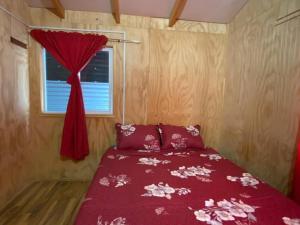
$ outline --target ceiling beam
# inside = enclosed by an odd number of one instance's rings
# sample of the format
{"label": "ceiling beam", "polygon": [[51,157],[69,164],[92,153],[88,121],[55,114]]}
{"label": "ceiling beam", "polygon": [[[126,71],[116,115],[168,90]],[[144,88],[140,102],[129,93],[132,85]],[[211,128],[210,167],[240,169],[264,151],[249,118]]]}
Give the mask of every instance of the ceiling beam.
{"label": "ceiling beam", "polygon": [[111,0],[112,9],[112,13],[117,24],[120,24],[120,15],[119,4],[119,0]]}
{"label": "ceiling beam", "polygon": [[173,7],[170,18],[169,19],[169,27],[172,27],[176,22],[180,16],[186,4],[187,0],[176,0],[176,1]]}
{"label": "ceiling beam", "polygon": [[55,8],[48,8],[48,10],[49,10],[57,16],[61,18],[61,19],[65,18],[65,10],[63,6],[60,1],[61,0],[51,0],[54,7]]}

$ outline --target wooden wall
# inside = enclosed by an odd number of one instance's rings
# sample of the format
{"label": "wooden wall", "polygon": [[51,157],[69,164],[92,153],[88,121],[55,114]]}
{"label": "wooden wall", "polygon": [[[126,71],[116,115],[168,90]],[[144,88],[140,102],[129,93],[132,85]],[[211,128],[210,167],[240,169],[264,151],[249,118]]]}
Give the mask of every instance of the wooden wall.
{"label": "wooden wall", "polygon": [[[7,201],[30,182],[32,171],[31,152],[28,147],[29,143],[29,89],[28,66],[28,54],[26,50],[10,43],[10,36],[27,43],[27,36],[25,27],[21,24],[0,10],[0,109],[0,175],[0,209],[4,206]],[[21,0],[0,0],[0,5],[8,9],[21,18],[26,21],[28,17],[28,9],[26,4]]]}
{"label": "wooden wall", "polygon": [[[216,147],[218,140],[221,115],[223,104],[224,82],[224,61],[226,34],[226,25],[179,21],[174,28],[168,28],[168,20],[131,16],[122,16],[120,25],[116,26],[113,17],[109,14],[66,11],[66,19],[61,20],[46,10],[40,9],[31,9],[31,23],[35,25],[115,30],[122,30],[126,31],[127,38],[142,41],[141,45],[128,44],[126,55],[126,105],[125,122],[130,123],[156,123],[161,122],[178,124],[201,123],[206,142]],[[31,144],[32,148],[37,149],[37,153],[34,157],[38,166],[36,177],[40,179],[78,179],[85,180],[91,178],[97,166],[99,159],[107,147],[115,143],[114,122],[121,122],[122,104],[122,44],[113,45],[116,53],[115,90],[115,105],[116,113],[114,117],[87,117],[91,153],[84,161],[76,162],[60,159],[59,150],[63,120],[63,116],[53,116],[41,115],[40,111],[41,101],[40,92],[41,88],[41,48],[35,41],[30,39],[30,122],[32,126],[31,136],[32,140]]]}
{"label": "wooden wall", "polygon": [[147,119],[148,123],[158,123],[160,122],[172,124],[195,124],[199,123],[203,128],[203,134],[206,144],[212,146],[217,147],[220,127],[220,114],[223,109],[224,75],[224,53],[226,36],[222,34],[214,35],[206,33],[199,34],[183,32],[150,30],[150,48],[151,48],[148,86],[147,109]]}
{"label": "wooden wall", "polygon": [[225,155],[283,192],[288,192],[288,184],[291,170],[294,162],[296,133],[297,133],[300,102],[300,16],[275,27],[277,17],[282,15],[281,5],[289,1],[271,0],[273,1],[250,0],[229,26],[226,59],[226,73],[225,78],[226,82],[223,118],[220,141],[220,149]]}

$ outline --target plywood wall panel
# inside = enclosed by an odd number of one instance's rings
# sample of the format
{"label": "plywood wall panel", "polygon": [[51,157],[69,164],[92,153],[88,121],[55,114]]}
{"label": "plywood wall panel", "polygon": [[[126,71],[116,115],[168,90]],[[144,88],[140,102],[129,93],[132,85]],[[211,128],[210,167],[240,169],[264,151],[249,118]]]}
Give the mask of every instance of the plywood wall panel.
{"label": "plywood wall panel", "polygon": [[224,78],[223,67],[225,37],[220,35],[208,34],[195,34],[181,32],[152,30],[150,34],[150,49],[151,49],[150,62],[148,100],[148,121],[151,123],[165,123],[182,125],[189,124],[201,124],[207,145],[217,146],[218,126],[223,104],[223,86]]}
{"label": "plywood wall panel", "polygon": [[282,0],[280,4],[280,7],[277,19],[282,19],[289,16],[289,15],[293,14],[295,15],[299,10],[300,12],[300,1],[296,0]]}
{"label": "plywood wall panel", "polygon": [[149,44],[149,29],[134,29],[126,28],[127,36],[135,40],[140,40],[142,44],[138,45],[128,45],[126,49],[126,102],[125,117],[126,123],[136,123],[147,124],[147,105],[148,93],[147,88],[149,84],[149,57],[150,53]]}
{"label": "plywood wall panel", "polygon": [[28,22],[29,17],[28,10],[29,10],[26,1],[22,0],[16,0],[12,1],[8,0],[0,0],[0,2],[1,6],[13,13],[21,20],[25,22]]}
{"label": "plywood wall panel", "polygon": [[[29,184],[32,178],[32,162],[30,156],[33,152],[28,148],[29,144],[29,90],[28,67],[28,54],[26,50],[10,43],[10,36],[15,34],[19,37],[25,37],[24,40],[26,44],[26,31],[23,25],[15,21],[5,13],[0,10],[0,109],[0,170],[2,171],[0,175],[0,209],[19,191]],[[0,4],[15,12],[20,17],[26,20],[28,9],[22,0],[8,1],[1,0]]]}
{"label": "plywood wall panel", "polygon": [[274,26],[280,5],[277,1],[269,2],[270,6],[266,11],[254,10],[263,8],[263,1],[250,1],[229,26],[227,57],[226,83],[224,107],[224,116],[222,126],[220,146],[222,151],[225,155],[283,192],[287,192],[295,148],[295,140],[297,129],[299,110],[299,69],[300,59],[299,55],[300,49],[299,28],[299,18],[279,26]]}
{"label": "plywood wall panel", "polygon": [[161,31],[155,30],[151,32],[151,37],[150,48],[152,52],[150,59],[150,68],[149,81],[150,85],[149,92],[148,108],[149,112],[149,120],[153,123],[161,122],[166,123],[176,123],[182,124],[191,120],[191,116],[189,112],[191,111],[192,103],[191,88],[190,75],[195,65],[189,66],[194,58],[193,51],[186,51],[189,49],[195,49],[197,37],[187,33]]}

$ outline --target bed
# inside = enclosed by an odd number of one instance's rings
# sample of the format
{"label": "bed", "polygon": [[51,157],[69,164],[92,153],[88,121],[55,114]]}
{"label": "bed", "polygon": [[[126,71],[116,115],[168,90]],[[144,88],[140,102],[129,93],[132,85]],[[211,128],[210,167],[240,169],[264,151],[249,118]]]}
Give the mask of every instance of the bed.
{"label": "bed", "polygon": [[166,150],[157,152],[142,150],[119,150],[115,148],[110,148],[103,157],[75,220],[75,225],[186,225],[203,224],[220,225],[224,224],[247,225],[251,224],[256,225],[300,225],[300,207],[282,194],[251,175],[220,155],[214,150],[210,148],[199,150],[187,149],[183,151]]}

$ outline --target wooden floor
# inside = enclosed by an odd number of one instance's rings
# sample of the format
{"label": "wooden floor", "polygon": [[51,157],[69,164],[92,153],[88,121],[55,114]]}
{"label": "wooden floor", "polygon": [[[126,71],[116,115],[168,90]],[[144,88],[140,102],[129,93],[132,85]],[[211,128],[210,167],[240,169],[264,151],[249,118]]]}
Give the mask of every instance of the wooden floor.
{"label": "wooden floor", "polygon": [[88,182],[72,181],[49,181],[45,182],[36,182],[29,186],[4,208],[0,213],[0,225],[68,225],[72,223],[72,221],[80,202],[86,191],[88,186]]}

